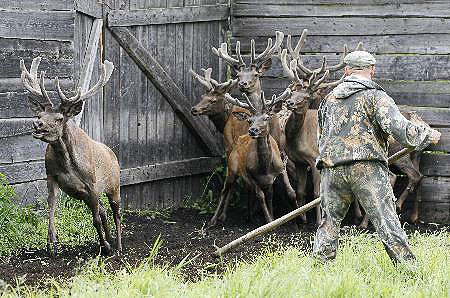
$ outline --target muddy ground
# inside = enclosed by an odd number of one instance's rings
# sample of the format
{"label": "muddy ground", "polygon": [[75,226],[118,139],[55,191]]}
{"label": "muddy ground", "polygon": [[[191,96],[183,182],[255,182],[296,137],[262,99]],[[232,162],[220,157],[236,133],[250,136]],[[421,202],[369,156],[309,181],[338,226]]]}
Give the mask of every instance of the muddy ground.
{"label": "muddy ground", "polygon": [[[222,272],[230,262],[238,260],[250,260],[260,253],[262,249],[268,245],[274,247],[281,244],[298,246],[307,251],[311,251],[313,236],[316,228],[314,224],[302,225],[299,231],[293,223],[288,223],[276,230],[264,236],[239,247],[225,256],[222,263],[210,254],[214,249],[213,244],[221,246],[235,239],[262,224],[262,218],[259,222],[251,223],[247,222],[243,212],[237,210],[230,210],[227,222],[210,229],[204,228],[211,215],[207,214],[200,214],[199,210],[182,208],[173,211],[166,216],[154,216],[127,212],[124,216],[124,231],[123,238],[124,254],[120,257],[107,258],[105,262],[108,270],[117,270],[129,265],[135,266],[148,256],[155,239],[160,235],[163,242],[156,258],[158,264],[169,264],[176,265],[188,254],[190,258],[197,256],[195,261],[186,265],[183,269],[184,276],[188,279],[197,280],[203,273]],[[98,245],[93,242],[81,246],[71,247],[61,247],[55,256],[50,257],[45,249],[24,251],[8,258],[0,260],[0,279],[11,284],[16,284],[17,278],[28,285],[47,286],[46,280],[50,277],[65,280],[75,275],[81,267],[98,254]],[[439,228],[434,225],[406,225],[407,232],[433,230]]]}

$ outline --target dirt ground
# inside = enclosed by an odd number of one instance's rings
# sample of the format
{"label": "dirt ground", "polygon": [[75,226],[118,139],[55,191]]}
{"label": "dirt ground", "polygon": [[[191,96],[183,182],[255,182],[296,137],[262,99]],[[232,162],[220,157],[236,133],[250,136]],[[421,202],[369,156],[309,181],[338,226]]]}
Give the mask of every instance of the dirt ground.
{"label": "dirt ground", "polygon": [[[244,214],[238,210],[230,210],[227,222],[210,229],[206,229],[206,224],[211,215],[207,214],[200,214],[198,210],[182,208],[174,211],[166,217],[153,217],[149,215],[139,215],[135,213],[128,213],[124,215],[124,230],[123,238],[124,254],[120,257],[106,258],[105,263],[108,270],[117,270],[129,265],[135,266],[148,256],[155,239],[160,235],[163,242],[156,258],[158,264],[168,264],[176,265],[187,255],[191,258],[197,256],[196,260],[183,267],[184,276],[188,279],[195,280],[200,277],[203,273],[222,272],[230,262],[238,260],[249,260],[260,253],[265,246],[290,245],[299,246],[307,251],[311,251],[313,236],[316,228],[314,224],[302,225],[299,231],[294,223],[288,223],[266,235],[241,246],[226,255],[222,262],[209,254],[214,251],[213,245],[222,246],[257,227],[263,222],[251,223],[246,222]],[[45,280],[49,277],[65,280],[73,276],[77,273],[81,266],[96,256],[98,252],[98,245],[93,242],[81,246],[73,247],[61,247],[55,256],[50,257],[45,249],[25,251],[6,259],[0,260],[0,279],[11,284],[16,284],[16,279],[22,280],[26,285],[48,286]],[[422,225],[406,225],[407,232],[433,230],[437,226],[420,224]]]}

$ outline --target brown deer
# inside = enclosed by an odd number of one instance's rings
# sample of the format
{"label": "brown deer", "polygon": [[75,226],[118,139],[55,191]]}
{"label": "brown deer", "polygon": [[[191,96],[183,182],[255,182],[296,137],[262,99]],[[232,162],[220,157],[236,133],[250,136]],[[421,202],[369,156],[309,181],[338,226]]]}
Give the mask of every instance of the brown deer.
{"label": "brown deer", "polygon": [[[290,36],[288,36],[287,43],[292,59],[288,66],[287,57],[287,49],[283,50],[280,56],[283,68],[285,73],[291,81],[289,88],[292,90],[292,94],[285,102],[287,108],[292,112],[288,118],[285,127],[286,145],[285,149],[289,158],[295,165],[297,180],[296,190],[297,204],[300,206],[305,203],[305,191],[307,179],[308,167],[311,171],[313,182],[313,194],[314,198],[319,197],[320,179],[320,173],[315,166],[316,159],[319,155],[319,150],[317,140],[317,131],[318,117],[317,110],[311,108],[317,102],[322,90],[326,90],[339,84],[343,79],[343,77],[338,81],[330,83],[323,83],[327,78],[331,72],[344,68],[343,62],[335,66],[327,67],[325,57],[323,60],[322,65],[319,69],[311,70],[302,65],[300,59],[300,51],[305,42],[307,31],[306,28],[303,32],[299,41],[294,49],[292,49]],[[321,218],[320,207],[316,207],[316,215],[317,223],[319,223]],[[306,215],[302,215],[302,220],[306,223]],[[343,58],[347,51],[345,46]]]}
{"label": "brown deer", "polygon": [[224,134],[224,144],[227,158],[231,152],[233,145],[241,135],[245,135],[248,130],[248,123],[240,121],[232,114],[232,111],[241,111],[244,109],[225,103],[224,95],[232,90],[236,85],[238,81],[237,79],[228,81],[224,83],[219,83],[211,77],[212,68],[207,68],[209,69],[203,70],[206,75],[202,76],[191,70],[191,74],[203,85],[207,88],[207,92],[201,96],[201,101],[190,110],[193,115],[207,115],[209,119],[213,122],[218,131]]}
{"label": "brown deer", "polygon": [[[260,79],[268,69],[269,70],[272,64],[272,55],[277,51],[279,51],[285,35],[280,31],[276,31],[276,40],[274,45],[270,37],[268,40],[266,49],[256,57],[255,45],[255,41],[251,39],[251,48],[250,63],[248,66],[244,61],[240,49],[240,42],[237,40],[236,47],[236,51],[237,59],[236,59],[229,55],[227,43],[222,43],[220,49],[212,48],[213,52],[219,57],[223,59],[235,72],[239,81],[238,85],[241,92],[247,95],[252,103],[259,111],[263,108],[260,100],[262,92],[261,81]],[[270,127],[270,133],[275,139],[282,152],[284,151],[284,136],[281,130],[279,120],[277,115],[274,115],[271,120]]]}
{"label": "brown deer", "polygon": [[[114,67],[112,63],[106,60],[102,67],[101,77],[97,83],[84,94],[79,89],[74,97],[67,98],[61,89],[58,78],[55,78],[57,89],[61,102],[59,106],[55,107],[46,91],[44,81],[45,73],[41,72],[38,78],[38,68],[41,58],[33,59],[29,73],[22,59],[20,63],[21,79],[25,87],[30,93],[28,98],[37,117],[33,122],[34,132],[32,137],[48,143],[45,156],[45,164],[47,176],[49,219],[47,249],[51,252],[56,252],[57,244],[57,234],[54,221],[54,214],[60,189],[70,196],[82,200],[90,208],[93,218],[93,224],[97,230],[102,254],[110,254],[112,238],[108,228],[106,211],[99,199],[100,193],[105,193],[109,200],[116,228],[117,244],[117,253],[121,253],[120,192],[120,170],[117,158],[111,149],[104,145],[93,140],[70,119],[80,113],[84,100],[101,90],[109,79]],[[105,234],[103,235],[102,226]]]}
{"label": "brown deer", "polygon": [[[215,225],[218,219],[222,221],[226,220],[226,211],[234,191],[236,178],[239,176],[242,177],[248,187],[253,190],[257,197],[261,206],[267,222],[273,221],[273,206],[272,202],[273,190],[273,183],[276,177],[286,171],[279,148],[274,139],[269,132],[269,124],[272,117],[276,114],[281,102],[290,95],[290,90],[286,89],[284,93],[278,97],[273,96],[271,101],[267,103],[262,92],[261,97],[261,110],[258,111],[253,105],[249,98],[244,94],[245,103],[226,93],[225,97],[229,102],[246,110],[243,111],[233,111],[232,113],[241,121],[245,121],[249,123],[248,134],[239,137],[228,158],[228,169],[227,174],[220,198],[219,204],[209,224],[211,226]],[[292,189],[290,198],[295,202],[295,193]]]}

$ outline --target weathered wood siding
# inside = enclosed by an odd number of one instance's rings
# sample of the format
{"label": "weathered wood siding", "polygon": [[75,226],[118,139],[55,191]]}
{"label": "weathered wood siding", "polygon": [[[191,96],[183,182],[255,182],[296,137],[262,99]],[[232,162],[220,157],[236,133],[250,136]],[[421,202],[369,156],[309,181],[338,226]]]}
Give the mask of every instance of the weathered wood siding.
{"label": "weathered wood siding", "polygon": [[[167,101],[117,41],[109,29],[105,33],[105,58],[113,62],[116,68],[110,81],[105,89],[104,114],[104,142],[114,150],[119,158],[122,171],[122,199],[126,208],[170,207],[178,205],[186,198],[199,196],[205,180],[205,170],[213,168],[218,159],[204,159],[207,154]],[[131,32],[145,49],[155,58],[192,104],[196,103],[203,91],[201,85],[194,81],[189,73],[191,68],[197,71],[202,67],[212,67],[214,76],[219,77],[219,60],[214,57],[210,49],[222,42],[222,20],[211,20],[211,16],[203,12],[214,6],[213,19],[221,19],[223,11],[216,6],[227,2],[215,0],[148,0],[132,1],[116,1],[109,5],[110,10],[105,7],[104,13],[108,14],[108,26],[125,28]],[[199,117],[197,121],[204,121],[214,134],[215,130],[206,118]],[[215,134],[216,142],[221,143],[222,136]],[[185,11],[197,12],[192,16],[184,15]],[[174,17],[181,11],[184,16],[180,19]]]}
{"label": "weathered wood siding", "polygon": [[[408,109],[415,110],[423,119],[442,132],[442,139],[439,145],[431,146],[428,150],[433,151],[424,154],[421,163],[421,171],[425,176],[418,191],[421,201],[421,221],[450,223],[450,182],[449,178],[450,160],[450,85],[448,68],[450,56],[450,1],[416,0],[400,0],[396,1],[378,0],[295,0],[285,1],[263,0],[234,0],[232,7],[232,40],[233,48],[237,40],[241,40],[241,51],[248,55],[250,39],[254,37],[258,51],[263,51],[268,37],[274,37],[274,30],[280,30],[287,34],[292,34],[296,43],[304,27],[310,31],[303,50],[304,64],[312,68],[319,67],[321,56],[327,56],[329,63],[338,63],[345,43],[352,50],[359,41],[363,42],[366,49],[374,54],[377,60],[377,80],[396,101],[400,105],[407,105]],[[290,83],[284,77],[279,59],[275,59],[272,68],[265,76],[263,86],[267,94],[280,91]],[[338,78],[343,72],[339,72],[332,78]]]}
{"label": "weathered wood siding", "polygon": [[[19,60],[23,58],[28,68],[33,58],[39,56],[43,58],[41,63],[40,70],[44,70],[49,77],[57,76],[62,80],[64,89],[73,87],[74,71],[76,51],[74,47],[75,25],[76,14],[73,10],[73,1],[49,0],[44,1],[26,0],[24,1],[0,1],[0,64],[1,68],[0,77],[0,172],[6,174],[10,182],[15,185],[19,200],[23,203],[31,202],[40,197],[46,197],[46,177],[43,161],[46,144],[33,139],[30,133],[33,114],[29,106],[23,86],[20,80]],[[55,90],[54,83],[47,79],[47,90]],[[51,97],[56,96],[55,92],[50,92]]]}

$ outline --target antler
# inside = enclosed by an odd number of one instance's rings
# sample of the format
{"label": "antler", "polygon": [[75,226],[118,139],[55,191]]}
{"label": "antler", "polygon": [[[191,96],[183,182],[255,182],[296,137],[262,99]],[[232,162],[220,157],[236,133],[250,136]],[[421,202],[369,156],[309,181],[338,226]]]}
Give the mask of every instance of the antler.
{"label": "antler", "polygon": [[289,88],[287,88],[282,94],[277,97],[274,93],[272,96],[272,98],[270,102],[268,103],[265,102],[264,93],[263,91],[261,95],[261,96],[266,110],[269,111],[273,108],[272,107],[285,100],[291,96],[291,89]]}
{"label": "antler", "polygon": [[267,42],[267,46],[265,50],[260,54],[256,57],[255,50],[255,43],[253,39],[251,41],[251,65],[256,65],[261,62],[270,58],[275,51],[281,49],[280,47],[283,41],[284,37],[284,33],[280,31],[275,31],[276,37],[275,43],[272,47],[272,38],[269,38]]}
{"label": "antler", "polygon": [[232,104],[243,108],[246,109],[247,109],[253,114],[257,113],[257,110],[253,105],[248,97],[245,93],[243,94],[244,100],[247,102],[242,102],[242,101],[233,97],[228,93],[227,92],[224,96],[227,101]]}
{"label": "antler", "polygon": [[20,60],[20,67],[22,71],[21,75],[21,79],[25,87],[30,93],[36,97],[45,99],[46,103],[40,103],[41,105],[46,106],[53,108],[53,104],[50,99],[44,84],[45,72],[41,72],[41,75],[38,81],[37,71],[42,57],[37,57],[32,60],[32,62],[29,73],[24,63],[24,59]]}
{"label": "antler", "polygon": [[239,40],[236,44],[236,51],[238,59],[235,59],[228,54],[228,48],[227,43],[222,43],[220,48],[218,50],[214,47],[212,47],[212,52],[222,59],[231,66],[237,68],[242,66],[245,65],[245,64],[242,57],[240,53],[240,44]]}
{"label": "antler", "polygon": [[86,100],[88,97],[92,96],[96,93],[103,88],[103,87],[108,81],[112,73],[114,66],[112,62],[105,60],[105,63],[102,63],[101,66],[102,70],[101,75],[97,83],[90,89],[86,93],[82,93],[80,89],[78,89],[77,94],[71,98],[67,98],[64,94],[60,87],[60,85],[58,77],[55,78],[58,94],[61,99],[61,104],[65,104],[69,103],[73,104],[82,101]]}
{"label": "antler", "polygon": [[300,57],[300,51],[304,45],[306,40],[306,37],[308,33],[308,29],[304,29],[298,42],[294,49],[292,48],[291,41],[291,35],[288,35],[287,40],[287,47],[292,58],[293,59],[299,59]]}
{"label": "antler", "polygon": [[344,59],[348,52],[348,48],[346,44],[344,46],[344,50],[339,64],[329,67],[326,66],[327,62],[326,61],[326,57],[323,57],[321,67],[314,70],[312,70],[304,66],[302,61],[299,56],[298,60],[298,66],[302,71],[308,75],[312,75],[315,72],[319,73],[323,73],[327,71],[334,72],[338,70],[343,69],[345,66]]}
{"label": "antler", "polygon": [[280,58],[284,72],[292,82],[300,84],[302,84],[302,81],[297,71],[297,60],[295,59],[291,60],[289,64],[289,66],[287,62],[287,50],[285,49],[281,52]]}
{"label": "antler", "polygon": [[231,79],[223,83],[219,83],[219,82],[212,78],[211,79],[212,68],[205,69],[201,68],[205,75],[203,77],[200,75],[196,73],[191,69],[190,72],[198,81],[208,89],[208,93],[210,91],[216,91],[220,92],[221,91],[228,90],[231,86],[236,84],[238,81],[238,79],[232,80],[234,79]]}

